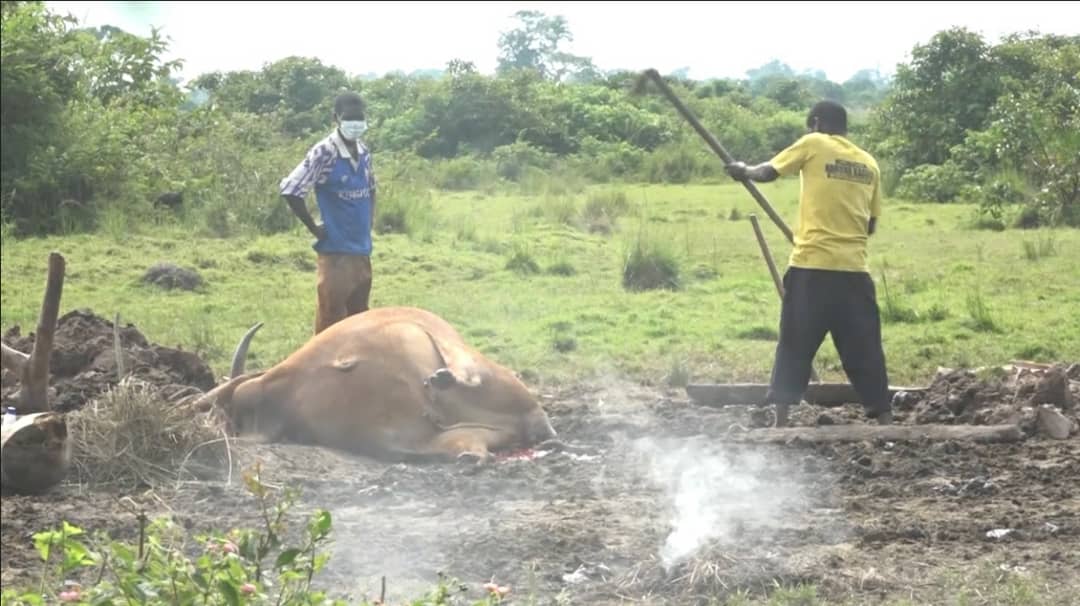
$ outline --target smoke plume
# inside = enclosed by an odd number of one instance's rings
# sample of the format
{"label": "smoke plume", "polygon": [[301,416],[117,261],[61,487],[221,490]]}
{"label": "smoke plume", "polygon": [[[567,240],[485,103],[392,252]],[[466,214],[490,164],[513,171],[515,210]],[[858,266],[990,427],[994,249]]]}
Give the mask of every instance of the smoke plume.
{"label": "smoke plume", "polygon": [[702,547],[727,544],[747,535],[759,541],[782,524],[787,510],[802,508],[803,494],[797,473],[788,469],[784,461],[759,450],[725,449],[704,439],[657,440],[649,438],[638,441],[638,450],[649,457],[651,479],[664,490],[670,531],[658,552],[666,571],[696,555]]}

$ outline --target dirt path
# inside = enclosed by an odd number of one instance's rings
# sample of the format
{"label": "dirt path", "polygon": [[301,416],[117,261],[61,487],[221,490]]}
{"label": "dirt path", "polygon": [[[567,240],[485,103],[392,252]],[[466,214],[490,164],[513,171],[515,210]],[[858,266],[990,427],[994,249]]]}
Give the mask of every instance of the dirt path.
{"label": "dirt path", "polygon": [[[778,583],[810,582],[825,596],[856,596],[859,603],[872,603],[884,597],[936,604],[949,594],[942,584],[955,575],[1036,573],[1080,587],[1080,438],[1058,441],[1037,437],[1011,445],[974,445],[958,443],[736,446],[721,440],[735,423],[750,424],[751,411],[741,408],[714,409],[696,406],[678,392],[663,393],[614,384],[557,395],[545,404],[560,435],[590,452],[584,455],[548,454],[533,460],[506,460],[490,467],[385,465],[309,448],[259,447],[269,481],[290,483],[304,490],[297,517],[314,507],[328,508],[334,517],[334,553],[321,585],[354,598],[377,596],[380,576],[386,575],[392,604],[420,595],[443,572],[475,587],[490,580],[510,586],[519,603],[534,594],[538,604],[625,604],[638,599],[650,604],[694,604],[744,588],[760,594]],[[64,519],[92,528],[110,528],[130,537],[135,528],[133,512],[110,493],[84,493],[68,485],[47,498],[5,497],[2,502],[2,586],[34,580],[37,569],[29,533]],[[175,494],[131,495],[153,513],[171,511],[194,531],[253,523],[251,499],[235,481],[232,486],[188,485]],[[834,423],[861,422],[857,408],[818,410],[804,407],[793,418],[812,425],[825,412]],[[912,422],[927,409],[913,404],[899,422]],[[1011,530],[1001,539],[987,536],[995,528]]]}

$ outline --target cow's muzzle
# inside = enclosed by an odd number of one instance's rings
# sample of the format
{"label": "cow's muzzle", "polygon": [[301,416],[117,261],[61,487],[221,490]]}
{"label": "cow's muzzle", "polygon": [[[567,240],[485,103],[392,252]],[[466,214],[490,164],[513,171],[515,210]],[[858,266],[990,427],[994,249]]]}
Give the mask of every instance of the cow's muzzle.
{"label": "cow's muzzle", "polygon": [[557,435],[548,418],[544,413],[530,418],[526,433],[529,443],[533,445],[541,443],[550,440],[555,439]]}

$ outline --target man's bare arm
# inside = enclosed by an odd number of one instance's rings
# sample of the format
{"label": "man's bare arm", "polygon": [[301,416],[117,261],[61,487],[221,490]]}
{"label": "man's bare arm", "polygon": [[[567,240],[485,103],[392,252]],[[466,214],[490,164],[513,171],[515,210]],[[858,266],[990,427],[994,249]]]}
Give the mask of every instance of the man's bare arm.
{"label": "man's bare arm", "polygon": [[779,173],[767,162],[756,165],[748,168],[744,162],[735,162],[726,166],[726,170],[731,177],[740,181],[748,179],[758,182],[770,182],[775,180],[779,177]]}
{"label": "man's bare arm", "polygon": [[317,239],[322,239],[325,235],[325,229],[320,225],[316,224],[307,209],[304,200],[300,197],[289,195],[283,195],[286,201],[293,212]]}

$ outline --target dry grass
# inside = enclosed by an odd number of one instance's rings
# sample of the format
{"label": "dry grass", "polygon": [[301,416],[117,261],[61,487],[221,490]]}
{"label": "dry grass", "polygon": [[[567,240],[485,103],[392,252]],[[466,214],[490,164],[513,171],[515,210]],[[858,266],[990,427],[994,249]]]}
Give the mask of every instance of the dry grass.
{"label": "dry grass", "polygon": [[107,485],[129,489],[161,486],[186,479],[207,480],[228,472],[233,464],[230,444],[220,426],[204,415],[194,415],[187,408],[166,402],[151,385],[132,377],[127,377],[99,398],[69,415],[68,422],[72,438],[72,479],[87,485]]}
{"label": "dry grass", "polygon": [[668,570],[660,559],[654,556],[642,561],[614,582],[620,591],[629,594],[662,596],[666,599],[677,598],[679,603],[710,603],[725,604],[732,600],[736,602],[747,595],[757,593],[766,595],[778,589],[781,583],[799,586],[815,580],[801,577],[783,565],[764,557],[737,557],[715,546],[703,550],[703,555],[690,558]]}

